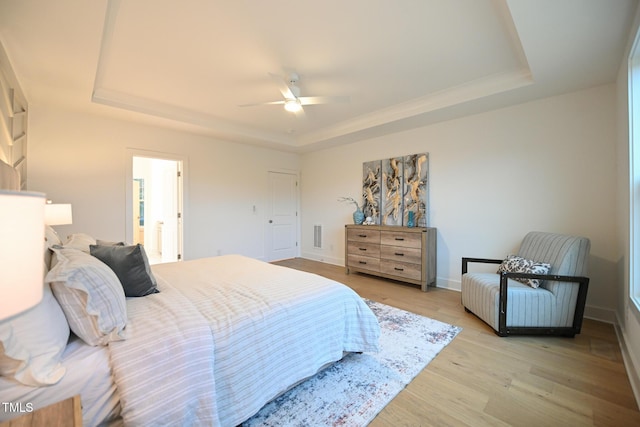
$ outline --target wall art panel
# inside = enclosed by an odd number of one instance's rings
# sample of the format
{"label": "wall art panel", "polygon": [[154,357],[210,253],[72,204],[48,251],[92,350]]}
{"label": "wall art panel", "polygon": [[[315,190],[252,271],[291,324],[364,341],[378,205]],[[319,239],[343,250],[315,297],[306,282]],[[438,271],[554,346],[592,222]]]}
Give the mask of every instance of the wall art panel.
{"label": "wall art panel", "polygon": [[403,157],[399,157],[382,160],[382,193],[381,216],[381,225],[402,225],[403,217]]}
{"label": "wall art panel", "polygon": [[375,224],[380,224],[381,204],[381,185],[380,181],[381,175],[381,160],[363,163],[363,185],[362,189],[363,197],[363,211],[366,217],[371,217]]}
{"label": "wall art panel", "polygon": [[428,196],[427,192],[428,162],[428,153],[423,153],[406,156],[404,158],[404,195],[403,199],[404,203],[403,222],[404,226],[408,224],[410,212],[413,212],[414,220],[414,225],[427,226],[427,200]]}

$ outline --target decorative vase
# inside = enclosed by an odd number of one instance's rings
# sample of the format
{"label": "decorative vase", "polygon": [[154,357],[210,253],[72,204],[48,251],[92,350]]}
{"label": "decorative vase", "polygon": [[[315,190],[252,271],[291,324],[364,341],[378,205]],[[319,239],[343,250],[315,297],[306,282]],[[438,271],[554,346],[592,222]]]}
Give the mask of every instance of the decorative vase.
{"label": "decorative vase", "polygon": [[415,225],[415,214],[412,210],[408,212],[407,227],[414,227]]}
{"label": "decorative vase", "polygon": [[359,207],[353,214],[353,218],[354,224],[359,225],[363,223],[365,218],[365,216],[363,212]]}

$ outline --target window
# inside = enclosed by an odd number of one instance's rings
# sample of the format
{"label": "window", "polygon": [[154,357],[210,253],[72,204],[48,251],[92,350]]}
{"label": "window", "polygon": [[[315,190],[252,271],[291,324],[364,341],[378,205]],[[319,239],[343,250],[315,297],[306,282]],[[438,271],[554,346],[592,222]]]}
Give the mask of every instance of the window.
{"label": "window", "polygon": [[630,216],[629,220],[630,228],[630,248],[629,295],[636,308],[636,314],[640,313],[640,33],[638,33],[630,54],[628,64],[629,123],[629,167],[630,179],[629,183],[630,193]]}

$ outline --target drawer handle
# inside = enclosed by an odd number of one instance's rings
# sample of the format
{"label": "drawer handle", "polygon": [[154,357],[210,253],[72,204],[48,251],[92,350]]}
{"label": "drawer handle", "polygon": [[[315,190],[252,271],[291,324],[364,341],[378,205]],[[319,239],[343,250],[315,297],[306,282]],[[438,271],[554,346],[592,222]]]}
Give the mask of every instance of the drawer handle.
{"label": "drawer handle", "polygon": [[362,238],[366,238],[368,236],[365,234],[359,234],[358,236]]}
{"label": "drawer handle", "polygon": [[367,262],[363,261],[359,261],[359,264],[367,264]]}
{"label": "drawer handle", "polygon": [[404,271],[404,269],[402,268],[395,267],[394,269],[397,271]]}
{"label": "drawer handle", "polygon": [[398,252],[394,253],[395,256],[404,256],[404,253],[396,253]]}
{"label": "drawer handle", "polygon": [[365,251],[368,249],[366,248],[359,248],[360,251]]}
{"label": "drawer handle", "polygon": [[404,238],[396,237],[395,236],[395,240],[398,241],[402,241],[406,240]]}

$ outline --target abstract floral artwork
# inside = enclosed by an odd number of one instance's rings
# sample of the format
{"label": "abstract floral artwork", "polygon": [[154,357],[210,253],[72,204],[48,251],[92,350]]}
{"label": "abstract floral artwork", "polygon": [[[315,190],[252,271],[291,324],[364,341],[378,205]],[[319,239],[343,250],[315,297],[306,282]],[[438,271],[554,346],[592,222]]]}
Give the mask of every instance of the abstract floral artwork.
{"label": "abstract floral artwork", "polygon": [[428,226],[428,214],[427,210],[428,196],[428,153],[421,153],[367,162],[363,163],[363,210],[366,217],[371,217],[375,224],[395,226],[407,226],[409,222],[409,212],[413,212],[413,225],[424,227]]}
{"label": "abstract floral artwork", "polygon": [[403,224],[407,224],[409,212],[414,212],[415,223],[422,227],[427,225],[426,211],[427,195],[428,153],[424,153],[404,156],[404,194],[403,201],[404,205],[403,220]]}
{"label": "abstract floral artwork", "polygon": [[363,185],[362,189],[363,197],[363,211],[366,217],[371,217],[375,224],[380,224],[380,200],[381,189],[380,185],[381,165],[381,160],[377,161],[365,162],[363,165]]}
{"label": "abstract floral artwork", "polygon": [[403,209],[403,157],[382,160],[382,197],[381,216],[382,214],[381,224],[386,225],[402,225],[403,217],[402,213]]}

